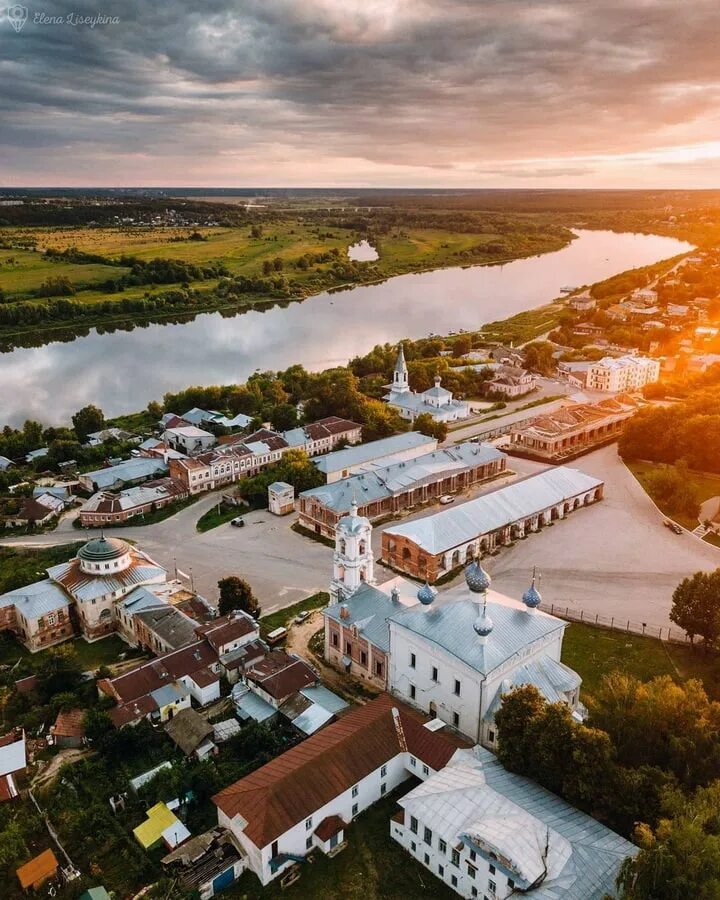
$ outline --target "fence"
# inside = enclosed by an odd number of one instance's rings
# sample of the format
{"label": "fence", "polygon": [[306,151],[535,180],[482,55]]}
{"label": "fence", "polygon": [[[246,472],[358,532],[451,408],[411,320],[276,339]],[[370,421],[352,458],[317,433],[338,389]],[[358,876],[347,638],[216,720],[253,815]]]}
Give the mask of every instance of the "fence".
{"label": "fence", "polygon": [[688,636],[683,630],[667,626],[660,626],[643,622],[637,622],[619,617],[609,617],[555,604],[541,604],[540,609],[554,615],[567,620],[584,623],[624,633],[641,635],[651,637],[663,641],[686,644],[691,643]]}

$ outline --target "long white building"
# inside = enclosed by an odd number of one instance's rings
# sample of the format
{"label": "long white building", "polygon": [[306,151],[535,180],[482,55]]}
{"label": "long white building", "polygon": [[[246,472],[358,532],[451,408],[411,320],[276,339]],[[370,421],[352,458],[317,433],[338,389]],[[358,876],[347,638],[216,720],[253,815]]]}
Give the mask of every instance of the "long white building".
{"label": "long white building", "polygon": [[660,360],[643,357],[624,356],[616,358],[606,357],[592,364],[588,370],[587,379],[587,387],[594,390],[609,392],[632,392],[640,389],[649,383],[655,382],[659,379],[660,371]]}

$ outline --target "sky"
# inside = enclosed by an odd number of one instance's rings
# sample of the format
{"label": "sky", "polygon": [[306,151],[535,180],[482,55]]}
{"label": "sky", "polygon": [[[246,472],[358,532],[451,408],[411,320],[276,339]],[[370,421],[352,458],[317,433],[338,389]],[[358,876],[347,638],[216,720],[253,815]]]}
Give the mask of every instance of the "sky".
{"label": "sky", "polygon": [[712,0],[262,0],[66,0],[36,0],[0,16],[0,186],[305,186],[309,187],[720,188],[720,1]]}

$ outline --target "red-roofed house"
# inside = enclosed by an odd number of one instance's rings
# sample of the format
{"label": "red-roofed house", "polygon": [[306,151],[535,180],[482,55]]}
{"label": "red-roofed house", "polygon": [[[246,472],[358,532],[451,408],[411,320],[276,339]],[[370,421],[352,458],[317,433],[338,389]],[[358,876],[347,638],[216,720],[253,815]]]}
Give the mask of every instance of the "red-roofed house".
{"label": "red-roofed house", "polygon": [[221,657],[259,638],[259,625],[251,616],[239,610],[213,620],[195,629],[196,635],[200,638],[204,638]]}
{"label": "red-roofed house", "polygon": [[246,669],[244,677],[251,690],[277,710],[286,700],[297,692],[318,682],[318,675],[306,662],[279,649],[270,651],[261,659],[253,663]]}
{"label": "red-roofed house", "polygon": [[84,724],[85,710],[78,709],[59,712],[54,725],[50,728],[55,744],[60,748],[79,748],[83,746],[85,735],[85,728]]}
{"label": "red-roofed house", "polygon": [[218,823],[231,831],[235,840],[247,854],[249,865],[264,885],[285,872],[295,861],[301,861],[315,848],[329,853],[342,841],[346,824],[413,774],[423,780],[446,765],[459,745],[458,740],[448,734],[428,730],[418,713],[384,693],[373,701],[345,716],[213,797],[218,810]]}

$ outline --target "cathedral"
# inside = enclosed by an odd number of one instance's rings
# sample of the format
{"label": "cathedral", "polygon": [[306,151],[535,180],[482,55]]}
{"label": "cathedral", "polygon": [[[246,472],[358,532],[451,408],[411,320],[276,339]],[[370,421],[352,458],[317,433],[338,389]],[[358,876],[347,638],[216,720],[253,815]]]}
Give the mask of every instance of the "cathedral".
{"label": "cathedral", "polygon": [[420,393],[410,391],[408,371],[402,346],[401,344],[393,375],[393,382],[385,387],[390,391],[383,399],[404,418],[411,420],[424,413],[431,415],[434,420],[440,422],[451,422],[469,417],[471,408],[467,402],[453,399],[453,393],[442,388],[440,376],[436,376],[434,387]]}

